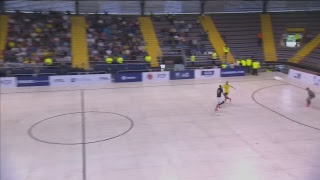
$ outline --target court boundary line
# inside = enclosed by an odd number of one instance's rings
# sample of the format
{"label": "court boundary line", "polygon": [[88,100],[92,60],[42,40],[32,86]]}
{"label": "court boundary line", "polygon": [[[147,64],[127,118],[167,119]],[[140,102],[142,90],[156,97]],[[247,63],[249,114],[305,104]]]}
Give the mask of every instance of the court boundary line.
{"label": "court boundary line", "polygon": [[83,180],[86,180],[87,175],[86,170],[86,138],[86,131],[85,114],[85,101],[84,92],[85,91],[81,90],[81,120],[82,126],[81,130],[82,138],[82,174]]}
{"label": "court boundary line", "polygon": [[[315,130],[319,130],[320,132],[320,128],[319,128],[309,125],[303,123],[290,118],[266,106],[259,102],[255,99],[255,94],[260,91],[266,89],[274,87],[287,85],[295,87],[300,89],[304,89],[303,88],[295,85],[293,85],[290,83],[284,82],[284,84],[281,84],[269,86],[261,88],[253,92],[251,96],[252,100],[257,104],[264,108],[270,110],[268,111],[272,111],[272,112],[277,114],[282,117],[290,121],[306,127],[311,128]],[[318,93],[314,92],[317,94],[320,94]]]}
{"label": "court boundary line", "polygon": [[56,92],[63,92],[82,91],[87,91],[102,90],[107,89],[105,90],[114,89],[121,89],[140,88],[144,88],[161,87],[180,86],[200,85],[203,84],[210,84],[225,83],[226,81],[233,82],[245,82],[264,81],[275,81],[275,79],[268,79],[252,80],[232,81],[225,79],[227,80],[216,82],[195,83],[181,84],[175,84],[157,85],[153,85],[155,86],[149,85],[145,85],[147,86],[142,85],[138,86],[134,86],[130,87],[131,86],[117,87],[107,87],[103,88],[87,89],[78,89],[70,90],[72,89],[66,90],[55,90],[49,91],[51,90],[37,91],[32,91],[28,92],[24,91],[20,92],[10,92],[0,93],[3,94],[14,94],[33,93],[37,93]]}
{"label": "court boundary line", "polygon": [[2,84],[0,81],[0,178],[1,180],[2,172],[2,89],[1,84]]}

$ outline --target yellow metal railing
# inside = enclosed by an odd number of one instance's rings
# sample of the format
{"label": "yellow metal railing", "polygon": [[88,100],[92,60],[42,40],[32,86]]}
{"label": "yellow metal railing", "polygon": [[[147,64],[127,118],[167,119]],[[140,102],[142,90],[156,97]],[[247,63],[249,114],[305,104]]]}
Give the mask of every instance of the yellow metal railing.
{"label": "yellow metal railing", "polygon": [[162,53],[155,31],[152,21],[150,17],[139,17],[140,27],[141,32],[143,36],[144,40],[147,44],[147,49],[146,49],[148,53],[152,58],[151,65],[151,67],[159,67],[158,57],[162,55]]}

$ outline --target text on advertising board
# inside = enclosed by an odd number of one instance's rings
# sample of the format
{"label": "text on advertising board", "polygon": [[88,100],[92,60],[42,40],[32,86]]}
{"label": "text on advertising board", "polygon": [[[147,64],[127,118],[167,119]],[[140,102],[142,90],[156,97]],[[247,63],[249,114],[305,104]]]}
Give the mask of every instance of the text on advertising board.
{"label": "text on advertising board", "polygon": [[[160,73],[162,74],[156,74],[156,78],[158,79],[161,79],[166,78],[166,74],[164,73]],[[150,80],[154,79],[154,75],[150,73],[147,75],[148,80],[149,79]]]}
{"label": "text on advertising board", "polygon": [[134,76],[133,76],[122,76],[121,79],[124,80],[134,80],[138,78]]}
{"label": "text on advertising board", "polygon": [[47,76],[43,76],[45,77],[18,77],[17,79],[17,83],[18,87],[33,86],[49,86],[49,77]]}
{"label": "text on advertising board", "polygon": [[1,85],[8,85],[12,83],[14,82],[11,80],[0,80]]}
{"label": "text on advertising board", "polygon": [[221,77],[225,77],[240,76],[245,76],[245,69],[241,68],[232,68],[228,69],[221,69]]}
{"label": "text on advertising board", "polygon": [[213,76],[214,75],[214,71],[212,70],[203,70],[202,72],[201,70],[201,75],[204,76]]}
{"label": "text on advertising board", "polygon": [[170,74],[170,78],[171,80],[184,79],[194,79],[194,71],[192,70],[186,70],[184,71],[171,71]]}
{"label": "text on advertising board", "polygon": [[119,73],[115,74],[115,82],[138,82],[142,81],[142,73]]}

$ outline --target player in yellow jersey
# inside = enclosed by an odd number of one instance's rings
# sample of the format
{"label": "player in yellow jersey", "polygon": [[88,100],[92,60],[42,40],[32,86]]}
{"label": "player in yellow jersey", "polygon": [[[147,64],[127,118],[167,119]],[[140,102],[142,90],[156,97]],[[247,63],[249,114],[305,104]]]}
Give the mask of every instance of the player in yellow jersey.
{"label": "player in yellow jersey", "polygon": [[234,89],[235,89],[233,86],[229,85],[228,81],[227,80],[226,84],[223,85],[224,91],[225,101],[225,103],[227,99],[229,99],[231,103],[231,98],[228,97],[230,87]]}

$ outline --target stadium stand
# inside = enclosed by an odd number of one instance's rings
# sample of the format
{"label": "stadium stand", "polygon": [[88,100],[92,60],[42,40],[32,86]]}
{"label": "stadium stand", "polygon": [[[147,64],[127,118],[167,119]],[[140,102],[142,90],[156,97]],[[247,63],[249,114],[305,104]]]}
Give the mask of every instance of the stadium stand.
{"label": "stadium stand", "polygon": [[86,17],[88,26],[87,33],[87,38],[89,51],[90,61],[104,61],[106,57],[110,57],[115,58],[119,56],[123,56],[124,62],[130,62],[130,60],[143,60],[143,56],[146,54],[146,50],[144,48],[144,42],[139,29],[139,23],[136,16],[123,16],[101,15],[89,15]]}
{"label": "stadium stand", "polygon": [[306,43],[310,41],[310,38],[307,38],[308,37],[310,33],[320,32],[320,24],[319,20],[320,16],[320,13],[316,11],[315,12],[311,11],[309,12],[288,12],[270,13],[272,18],[273,27],[275,42],[277,48],[278,58],[279,61],[284,61],[286,62],[289,58],[293,57],[299,48],[300,47],[284,47],[282,43],[283,35],[287,33],[286,30],[288,28],[305,28],[306,30],[305,36],[306,38],[303,38],[301,43],[301,47],[305,45]]}
{"label": "stadium stand", "polygon": [[196,57],[196,65],[206,65],[211,64],[211,55],[208,55],[209,52],[213,52],[213,48],[198,19],[198,16],[192,15],[178,15],[174,16],[168,15],[166,16],[154,17],[153,20],[158,38],[159,38],[162,51],[164,56],[167,55],[171,56],[174,55],[179,56],[183,56],[188,65],[190,65],[190,57],[193,53]]}
{"label": "stadium stand", "polygon": [[261,32],[260,23],[260,15],[257,13],[243,14],[235,14],[216,14],[211,16],[220,33],[224,37],[225,43],[229,46],[232,53],[235,59],[248,58],[254,56],[256,60],[262,61],[264,59],[262,47],[259,46],[258,41],[257,35]]}
{"label": "stadium stand", "polygon": [[318,48],[317,48],[311,53],[301,61],[301,64],[303,65],[319,68],[320,70],[320,63],[319,59],[320,55],[320,48],[318,45]]}
{"label": "stadium stand", "polygon": [[[89,57],[92,67],[95,71],[99,71],[111,73],[115,73],[119,71],[129,71],[144,70],[148,69],[148,64],[144,62],[144,57],[147,53],[146,52],[146,45],[144,41],[140,32],[139,24],[137,16],[125,16],[101,15],[97,14],[95,15],[87,15],[86,17],[88,26],[87,29],[87,38],[89,53]],[[113,59],[113,63],[109,64],[105,63],[107,57],[111,57]],[[124,61],[120,65],[117,61],[117,57],[122,57]]]}
{"label": "stadium stand", "polygon": [[71,62],[70,37],[71,37],[70,30],[70,25],[69,16],[63,13],[54,12],[46,13],[32,13],[30,14],[18,12],[10,15],[8,35],[6,49],[4,53],[4,58],[5,62],[12,63],[21,63],[42,64],[45,58],[50,57],[56,62]]}

